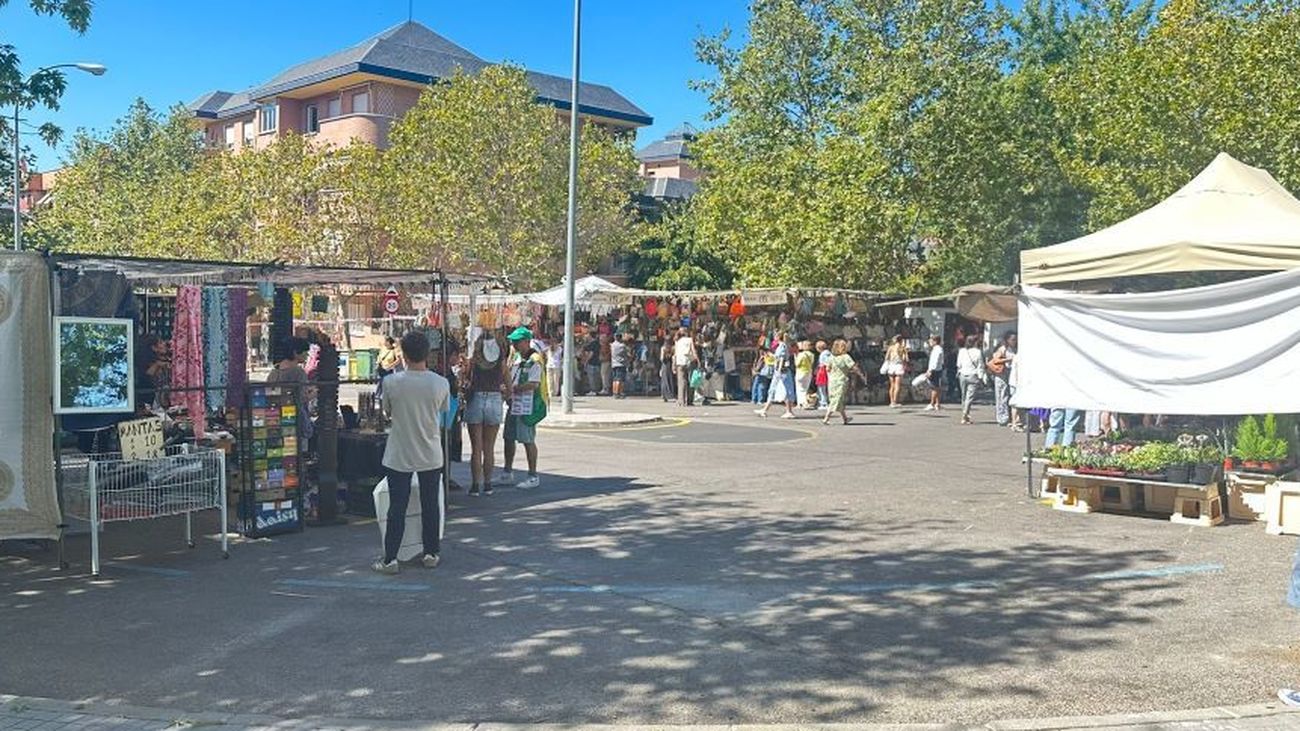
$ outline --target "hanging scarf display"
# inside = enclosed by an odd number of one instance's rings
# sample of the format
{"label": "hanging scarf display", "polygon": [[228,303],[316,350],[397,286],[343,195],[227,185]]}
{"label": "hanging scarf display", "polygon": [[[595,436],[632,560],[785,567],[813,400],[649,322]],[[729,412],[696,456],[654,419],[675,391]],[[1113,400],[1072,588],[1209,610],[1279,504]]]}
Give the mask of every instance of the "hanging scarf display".
{"label": "hanging scarf display", "polygon": [[242,288],[228,289],[228,355],[225,405],[231,407],[239,407],[243,402],[242,394],[247,383],[248,352],[247,333],[247,324],[249,304],[249,291]]}
{"label": "hanging scarf display", "polygon": [[202,337],[204,354],[205,385],[221,388],[204,392],[208,411],[220,411],[226,403],[226,392],[224,388],[228,385],[230,353],[229,349],[230,309],[227,289],[217,287],[204,287],[202,291]]}
{"label": "hanging scarf display", "polygon": [[[204,384],[202,316],[202,294],[199,287],[187,285],[179,288],[176,303],[176,313],[172,341],[173,364],[172,373],[172,388],[177,389],[201,388]],[[181,403],[185,405],[192,422],[196,439],[201,438],[206,430],[205,398],[201,389],[173,394],[172,404]]]}

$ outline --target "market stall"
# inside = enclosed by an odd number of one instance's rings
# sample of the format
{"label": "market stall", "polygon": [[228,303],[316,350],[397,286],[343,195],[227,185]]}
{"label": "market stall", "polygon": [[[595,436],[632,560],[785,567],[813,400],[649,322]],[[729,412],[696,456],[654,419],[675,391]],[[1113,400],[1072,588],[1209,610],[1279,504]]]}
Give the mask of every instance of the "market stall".
{"label": "market stall", "polygon": [[[389,315],[408,315],[407,327],[424,327],[445,356],[444,312],[440,305],[417,315],[410,306],[411,292],[429,293],[443,303],[452,287],[479,286],[484,279],[425,271],[356,269],[87,256],[30,254],[44,271],[43,292],[54,291],[55,338],[53,399],[61,431],[78,434],[76,450],[69,444],[51,455],[70,512],[90,523],[94,569],[98,570],[98,536],[103,522],[150,518],[218,508],[234,503],[240,530],[251,537],[302,529],[309,513],[327,525],[337,512],[340,357],[335,337],[346,334],[348,323],[304,317],[304,306],[346,320],[345,298],[377,298]],[[257,363],[285,360],[288,354],[270,352],[293,334],[311,341],[305,378],[285,380],[253,369]],[[158,437],[150,453],[131,454],[124,435],[146,423],[157,424]],[[324,497],[309,505],[310,486]]]}
{"label": "market stall", "polygon": [[[1192,443],[1215,437],[1220,460],[1235,450],[1240,466],[1229,460],[1226,482],[1246,490],[1258,486],[1261,470],[1248,464],[1274,458],[1272,480],[1287,472],[1294,453],[1294,427],[1254,440],[1226,426],[1229,415],[1300,412],[1300,400],[1292,387],[1300,373],[1300,324],[1294,316],[1300,294],[1300,203],[1267,173],[1221,154],[1204,172],[1164,202],[1115,226],[1061,245],[1022,253],[1022,279],[1028,283],[1019,293],[1020,347],[1015,366],[1019,383],[1013,399],[1015,406],[1087,409],[1124,414],[1193,414],[1211,418],[1177,436],[1134,445],[1125,453],[1091,447],[1076,455],[1050,455],[1049,477],[1065,478],[1056,507],[1094,509],[1107,480],[1164,474],[1164,492],[1184,490],[1167,472],[1192,463]],[[1227,270],[1232,276],[1220,284],[1159,292],[1102,294],[1055,290],[1033,285],[1104,280],[1106,289],[1123,290],[1126,277]],[[1191,488],[1203,494],[1192,509],[1200,526],[1220,522],[1228,496],[1218,476]],[[1153,508],[1151,502],[1124,498],[1118,506]],[[1243,272],[1279,271],[1273,274],[1241,278]],[[1119,481],[1110,492],[1125,494]]]}

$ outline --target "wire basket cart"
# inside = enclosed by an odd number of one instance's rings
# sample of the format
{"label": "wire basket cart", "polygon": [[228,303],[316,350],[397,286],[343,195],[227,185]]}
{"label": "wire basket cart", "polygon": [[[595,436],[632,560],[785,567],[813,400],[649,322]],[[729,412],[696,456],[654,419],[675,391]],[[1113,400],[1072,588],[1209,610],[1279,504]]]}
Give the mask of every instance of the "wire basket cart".
{"label": "wire basket cart", "polygon": [[225,454],[222,450],[184,444],[168,447],[161,458],[126,461],[119,452],[65,458],[63,465],[65,509],[72,516],[86,520],[90,524],[92,573],[96,578],[100,573],[100,533],[105,523],[150,519],[184,514],[186,518],[186,542],[193,549],[193,512],[219,508],[221,515],[221,549],[223,558],[228,558],[226,482]]}

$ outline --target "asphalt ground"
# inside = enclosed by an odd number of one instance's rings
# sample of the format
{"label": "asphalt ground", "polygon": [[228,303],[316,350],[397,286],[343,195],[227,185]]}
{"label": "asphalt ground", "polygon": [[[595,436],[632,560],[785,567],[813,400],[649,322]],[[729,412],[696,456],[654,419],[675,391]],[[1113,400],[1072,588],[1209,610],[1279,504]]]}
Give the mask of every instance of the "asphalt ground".
{"label": "asphalt ground", "polygon": [[70,571],[58,572],[52,552],[10,546],[0,566],[0,693],[293,718],[321,716],[456,722],[648,723],[986,722],[995,719],[1167,711],[1268,701],[1278,686],[1300,683],[1300,617],[1283,603],[1296,541],[1267,536],[1259,523],[1202,529],[1133,516],[1056,513],[1026,496],[1022,437],[988,423],[959,427],[955,412],[856,408],[854,425],[824,427],[810,413],[795,421],[761,420],[742,404],[678,409],[655,400],[628,399],[616,408],[665,413],[670,422],[622,430],[541,430],[543,488],[476,499],[453,494],[442,568],[432,572],[411,567],[395,578],[373,577],[367,567],[378,551],[378,530],[371,521],[233,545],[230,561],[220,560],[210,515],[198,549],[185,549],[179,520],[108,525],[104,576],[90,579],[86,537],[69,539]]}

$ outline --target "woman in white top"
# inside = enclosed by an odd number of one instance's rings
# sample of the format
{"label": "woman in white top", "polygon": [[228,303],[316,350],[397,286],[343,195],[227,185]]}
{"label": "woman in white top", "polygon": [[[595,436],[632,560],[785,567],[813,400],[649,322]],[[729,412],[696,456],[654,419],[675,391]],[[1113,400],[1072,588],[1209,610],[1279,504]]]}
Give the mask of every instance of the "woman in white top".
{"label": "woman in white top", "polygon": [[[552,397],[561,396],[563,372],[564,348],[564,340],[562,332],[553,343],[548,345],[540,339],[534,340],[534,350],[544,354],[547,361],[548,380]],[[541,348],[537,347],[540,342],[544,346]]]}
{"label": "woman in white top", "polygon": [[962,393],[962,424],[972,424],[970,413],[973,401],[985,376],[985,367],[983,353],[979,346],[979,337],[975,335],[967,335],[964,346],[957,354],[957,367]]}
{"label": "woman in white top", "polygon": [[944,367],[944,352],[941,339],[937,334],[930,338],[930,350],[927,371],[927,379],[931,389],[930,402],[926,409],[930,411],[940,411],[941,386]]}
{"label": "woman in white top", "polygon": [[897,408],[901,405],[900,400],[903,378],[906,372],[909,355],[903,336],[901,334],[894,337],[886,352],[882,373],[889,378],[889,392],[890,408]]}

